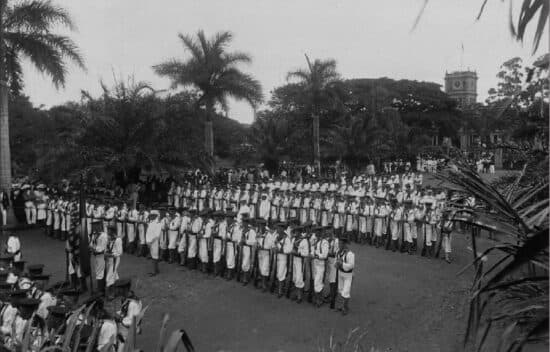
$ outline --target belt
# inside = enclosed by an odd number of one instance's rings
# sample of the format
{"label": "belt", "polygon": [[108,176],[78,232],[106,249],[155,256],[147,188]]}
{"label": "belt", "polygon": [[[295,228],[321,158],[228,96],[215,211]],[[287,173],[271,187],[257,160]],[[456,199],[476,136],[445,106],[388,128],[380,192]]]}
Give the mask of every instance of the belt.
{"label": "belt", "polygon": [[340,271],[342,271],[344,273],[352,273],[353,271],[353,269],[349,270],[345,271],[347,270],[340,269]]}

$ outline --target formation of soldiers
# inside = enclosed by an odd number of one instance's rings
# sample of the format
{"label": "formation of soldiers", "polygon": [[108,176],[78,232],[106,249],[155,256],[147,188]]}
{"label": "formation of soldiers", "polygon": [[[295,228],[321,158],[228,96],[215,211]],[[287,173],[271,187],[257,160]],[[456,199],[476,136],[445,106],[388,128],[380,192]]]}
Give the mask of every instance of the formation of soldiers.
{"label": "formation of soldiers", "polygon": [[[8,240],[5,256],[0,257],[0,344],[10,350],[40,351],[44,348],[59,349],[65,344],[72,350],[86,350],[90,344],[94,351],[123,351],[130,327],[134,320],[138,329],[144,312],[141,301],[131,290],[131,280],[117,280],[115,284],[116,292],[112,297],[120,299],[120,306],[114,313],[107,310],[101,293],[93,295],[83,301],[78,299],[84,292],[75,286],[65,282],[48,285],[50,276],[43,273],[44,265],[38,264],[30,265],[25,269],[25,263],[22,259],[18,237],[12,234]],[[28,330],[28,338],[24,342]],[[93,333],[95,327],[97,334]]]}
{"label": "formation of soldiers", "polygon": [[[443,211],[447,197],[445,192],[422,188],[422,175],[410,173],[383,176],[355,177],[338,183],[314,180],[295,183],[282,178],[258,184],[213,185],[171,184],[166,203],[156,207],[130,206],[124,202],[93,200],[86,203],[86,225],[99,291],[108,291],[118,277],[117,268],[123,252],[153,258],[152,276],[158,274],[159,261],[178,264],[255,286],[301,302],[305,299],[320,307],[325,302],[347,313],[354,262],[354,255],[345,244],[349,241],[411,254],[419,252],[428,257],[439,256],[439,250],[444,249],[444,259],[450,262],[452,221]],[[47,233],[60,239],[67,239],[78,217],[78,202],[73,198],[53,197],[47,200],[46,217]],[[71,259],[69,271],[74,282],[84,286],[78,264]],[[71,258],[79,257],[69,250]],[[68,248],[79,248],[73,243]]]}

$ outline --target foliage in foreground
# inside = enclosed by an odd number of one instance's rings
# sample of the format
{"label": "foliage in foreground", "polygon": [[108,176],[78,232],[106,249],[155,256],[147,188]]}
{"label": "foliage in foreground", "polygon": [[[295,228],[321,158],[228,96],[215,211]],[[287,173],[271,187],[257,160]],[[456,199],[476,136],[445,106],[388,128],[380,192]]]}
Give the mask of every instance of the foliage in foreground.
{"label": "foliage in foreground", "polygon": [[347,335],[345,341],[337,341],[332,331],[327,341],[319,341],[317,348],[317,352],[356,352],[360,351],[371,352],[380,352],[380,350],[372,346],[368,350],[364,345],[364,339],[368,331],[362,331],[357,327],[350,330]]}
{"label": "foliage in foreground", "polygon": [[[480,254],[474,252],[475,258],[469,267],[474,266],[476,271],[471,290],[469,315],[464,344],[475,344],[475,350],[522,351],[526,344],[548,341],[549,318],[548,259],[549,238],[548,219],[549,214],[548,175],[544,181],[522,185],[525,169],[507,188],[499,189],[484,182],[479,175],[466,164],[459,160],[444,174],[439,177],[451,182],[457,189],[474,196],[486,206],[465,219],[483,228],[495,230],[498,240]],[[486,268],[482,259],[490,254],[493,259]],[[498,347],[491,346],[490,339],[498,335]],[[472,236],[472,247],[477,248],[476,237]]]}
{"label": "foliage in foreground", "polygon": [[[79,321],[86,321],[91,322],[91,333],[86,341],[82,341],[86,347],[85,352],[95,351],[98,336],[101,326],[101,322],[92,316],[93,304],[86,309],[84,305],[72,312],[65,327],[65,331],[60,337],[57,331],[50,331],[47,338],[37,338],[38,335],[32,332],[33,331],[30,324],[26,326],[22,343],[20,347],[13,350],[28,351],[53,352],[72,352],[81,351],[82,342],[79,346],[75,341],[81,341],[81,335],[84,325],[76,323]],[[169,314],[165,314],[163,318],[159,334],[156,352],[175,352],[180,350],[180,345],[184,347],[185,351],[194,352],[194,347],[186,332],[182,329],[176,330],[169,334],[167,330],[167,324],[169,320]],[[128,336],[123,348],[118,350],[120,352],[131,352],[144,351],[138,347],[136,342],[137,330],[137,320],[134,316],[134,318],[128,332]],[[115,341],[113,341],[102,348],[101,352],[113,351]],[[141,313],[140,320],[147,310],[147,306]],[[52,336],[59,336],[57,339]]]}

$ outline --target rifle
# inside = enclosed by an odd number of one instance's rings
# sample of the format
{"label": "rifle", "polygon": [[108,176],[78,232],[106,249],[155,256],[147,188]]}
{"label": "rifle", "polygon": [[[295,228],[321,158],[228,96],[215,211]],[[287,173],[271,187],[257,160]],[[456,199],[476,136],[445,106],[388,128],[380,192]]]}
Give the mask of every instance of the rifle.
{"label": "rifle", "polygon": [[234,241],[233,244],[236,254],[236,259],[235,263],[236,267],[236,281],[239,282],[240,282],[241,267],[242,267],[241,263],[242,257],[242,248],[243,246],[240,242],[236,247]]}
{"label": "rifle", "polygon": [[250,248],[251,261],[250,266],[251,276],[251,280],[254,286],[256,287],[256,283],[258,262],[257,257],[259,250],[256,246],[249,246]]}
{"label": "rifle", "polygon": [[429,225],[425,222],[424,221],[423,232],[423,247],[421,252],[421,256],[426,256],[426,243],[427,245],[426,238],[426,226]]}
{"label": "rifle", "polygon": [[338,256],[336,253],[335,258],[335,268],[336,272],[335,285],[335,289],[330,291],[331,297],[330,308],[333,309],[335,308],[336,298],[337,297],[336,290],[338,290],[339,273],[338,258],[337,260]]}
{"label": "rifle", "polygon": [[289,298],[290,296],[290,286],[293,274],[293,262],[294,256],[292,252],[291,253],[287,255],[288,260],[287,263],[288,268],[287,271],[287,276],[285,281],[286,297]]}
{"label": "rifle", "polygon": [[388,220],[386,226],[386,236],[385,234],[386,240],[385,249],[388,250],[389,250],[391,242],[391,238],[390,225],[392,216],[391,212],[389,217],[388,215]]}
{"label": "rifle", "polygon": [[271,249],[270,252],[270,267],[269,265],[270,271],[268,287],[268,288],[270,292],[273,292],[273,290],[276,278],[277,262],[277,254],[275,250]]}

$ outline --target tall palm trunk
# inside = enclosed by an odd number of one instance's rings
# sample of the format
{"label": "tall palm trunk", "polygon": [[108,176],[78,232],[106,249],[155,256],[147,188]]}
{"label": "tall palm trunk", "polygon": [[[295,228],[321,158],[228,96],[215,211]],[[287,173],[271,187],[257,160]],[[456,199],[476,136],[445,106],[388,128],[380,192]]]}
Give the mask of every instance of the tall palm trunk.
{"label": "tall palm trunk", "polygon": [[319,138],[320,140],[319,133],[319,115],[315,113],[314,113],[312,117],[312,128],[313,150],[313,160],[314,166],[319,174],[320,171],[320,143]]}
{"label": "tall palm trunk", "polygon": [[7,0],[0,0],[0,187],[4,192],[9,192],[11,188],[11,158],[9,132],[8,94],[9,94],[5,61],[5,49],[3,27],[3,16],[7,4]]}
{"label": "tall palm trunk", "polygon": [[205,151],[207,155],[213,163],[214,153],[214,146],[213,125],[212,121],[213,117],[214,109],[212,104],[207,104],[206,108],[205,127],[204,134],[205,132]]}

